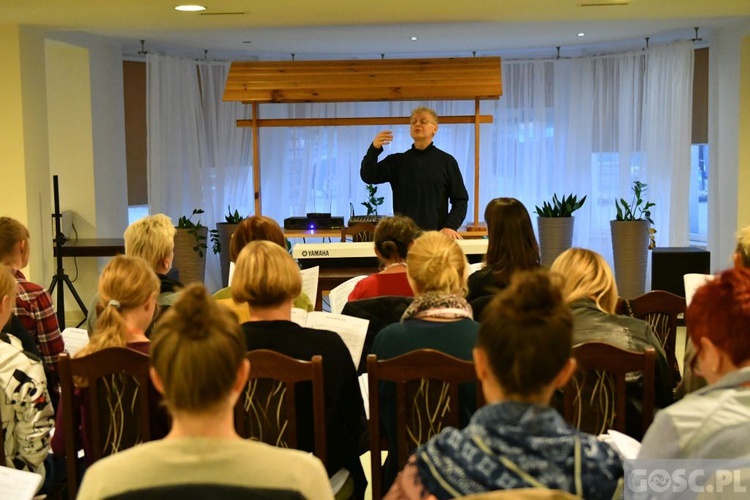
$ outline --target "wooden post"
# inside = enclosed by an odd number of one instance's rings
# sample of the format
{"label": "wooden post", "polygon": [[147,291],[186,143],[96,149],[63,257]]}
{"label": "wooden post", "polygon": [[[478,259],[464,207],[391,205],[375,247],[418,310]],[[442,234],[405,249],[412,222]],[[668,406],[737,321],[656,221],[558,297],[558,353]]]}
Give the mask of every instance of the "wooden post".
{"label": "wooden post", "polygon": [[252,134],[253,156],[253,171],[254,197],[255,215],[261,215],[261,171],[259,145],[259,104],[256,102],[252,102]]}
{"label": "wooden post", "polygon": [[480,164],[479,160],[480,156],[480,102],[479,98],[475,98],[475,118],[474,122],[475,134],[475,148],[474,189],[474,217],[472,226],[467,226],[467,230],[480,230],[479,217],[479,184]]}

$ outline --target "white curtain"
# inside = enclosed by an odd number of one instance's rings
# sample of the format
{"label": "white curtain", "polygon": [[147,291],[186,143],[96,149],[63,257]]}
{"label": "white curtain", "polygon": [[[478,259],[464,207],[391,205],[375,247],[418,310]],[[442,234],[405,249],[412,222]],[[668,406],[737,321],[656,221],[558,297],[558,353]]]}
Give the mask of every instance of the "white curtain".
{"label": "white curtain", "polygon": [[[170,216],[176,224],[179,217],[191,214],[197,207],[205,212],[195,219],[214,230],[216,222],[223,222],[229,206],[245,216],[252,213],[253,199],[250,134],[236,126],[236,120],[249,117],[249,110],[241,103],[224,103],[222,97],[229,63],[199,62],[149,53],[147,60],[149,200],[151,213],[164,213]],[[218,256],[212,253],[210,240],[207,252],[205,282],[211,291],[220,288],[221,282]]]}
{"label": "white curtain", "polygon": [[[552,193],[588,195],[585,207],[577,212],[574,244],[596,250],[612,261],[609,221],[615,217],[614,199],[630,199],[633,180],[648,183],[647,199],[657,204],[652,211],[659,246],[684,246],[688,240],[688,196],[693,53],[690,41],[629,53],[572,59],[509,61],[502,66],[504,95],[497,101],[482,101],[482,114],[493,114],[494,122],[481,126],[479,218],[490,199],[506,195],[520,199],[533,215],[534,206],[552,198]],[[163,206],[156,199],[173,199],[175,185],[183,185],[182,194],[193,197],[181,210],[202,204],[208,215],[209,203],[217,221],[227,205],[252,209],[250,130],[234,128],[234,120],[250,113],[239,105],[220,103],[226,65],[200,65],[203,98],[202,113],[197,81],[196,62],[150,57],[150,73],[167,71],[167,62],[183,67],[180,79],[169,74],[148,80],[153,94],[182,96],[186,101],[149,109],[149,159],[190,156],[193,161],[150,163],[150,169],[174,168],[161,184],[150,184],[152,211]],[[351,209],[362,215],[367,194],[359,175],[359,165],[373,136],[384,127],[394,130],[394,140],[383,155],[411,147],[408,125],[394,121],[391,126],[266,128],[260,130],[262,212],[282,223],[286,217],[313,212],[327,212],[347,218]],[[472,115],[474,102],[391,102],[372,103],[260,105],[261,118],[291,118],[381,116],[406,117],[416,105],[432,106],[439,115]],[[440,125],[434,144],[457,158],[471,199],[466,223],[473,221],[474,167],[474,134],[472,125]],[[180,146],[152,140],[152,127],[163,128],[167,113],[171,118],[167,130],[182,129],[185,149],[171,153],[166,148]],[[390,186],[382,185],[377,194],[386,198],[378,213],[392,214]]]}

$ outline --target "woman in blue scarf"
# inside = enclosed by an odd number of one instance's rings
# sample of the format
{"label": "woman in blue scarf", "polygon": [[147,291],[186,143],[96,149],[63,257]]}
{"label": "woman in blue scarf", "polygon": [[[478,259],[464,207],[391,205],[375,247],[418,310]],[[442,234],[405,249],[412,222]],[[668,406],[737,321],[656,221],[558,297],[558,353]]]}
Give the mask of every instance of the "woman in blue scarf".
{"label": "woman in blue scarf", "polygon": [[449,498],[497,490],[536,488],[563,490],[588,499],[611,498],[616,494],[623,474],[621,462],[614,450],[591,435],[582,433],[565,422],[549,404],[554,391],[565,386],[577,366],[571,357],[572,317],[563,300],[556,278],[541,270],[515,274],[508,288],[493,299],[485,312],[473,354],[477,373],[487,404],[475,412],[469,425],[463,430],[449,428],[417,450],[385,498]]}

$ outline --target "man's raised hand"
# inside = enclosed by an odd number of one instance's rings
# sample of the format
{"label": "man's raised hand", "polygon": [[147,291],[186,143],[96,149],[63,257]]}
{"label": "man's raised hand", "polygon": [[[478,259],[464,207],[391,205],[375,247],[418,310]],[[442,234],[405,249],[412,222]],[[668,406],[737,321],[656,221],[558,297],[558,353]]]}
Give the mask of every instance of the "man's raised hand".
{"label": "man's raised hand", "polygon": [[378,148],[382,148],[383,146],[391,143],[393,139],[393,134],[391,130],[382,131],[376,135],[372,143],[373,147]]}

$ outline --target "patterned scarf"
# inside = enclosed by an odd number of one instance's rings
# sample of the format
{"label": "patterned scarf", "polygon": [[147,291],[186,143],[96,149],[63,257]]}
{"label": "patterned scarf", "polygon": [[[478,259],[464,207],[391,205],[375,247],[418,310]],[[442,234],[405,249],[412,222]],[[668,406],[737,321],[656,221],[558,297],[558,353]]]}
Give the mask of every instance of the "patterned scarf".
{"label": "patterned scarf", "polygon": [[413,318],[419,319],[426,318],[433,318],[450,320],[464,318],[473,319],[473,312],[471,306],[463,297],[452,294],[446,294],[438,292],[428,292],[415,297],[413,301],[405,311],[401,318],[401,322]]}

